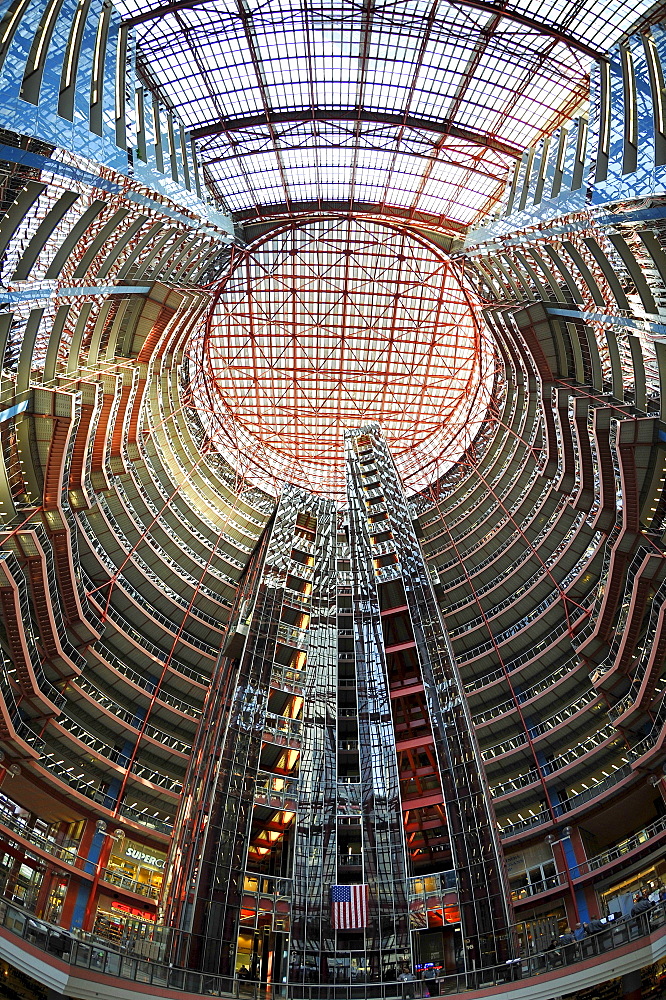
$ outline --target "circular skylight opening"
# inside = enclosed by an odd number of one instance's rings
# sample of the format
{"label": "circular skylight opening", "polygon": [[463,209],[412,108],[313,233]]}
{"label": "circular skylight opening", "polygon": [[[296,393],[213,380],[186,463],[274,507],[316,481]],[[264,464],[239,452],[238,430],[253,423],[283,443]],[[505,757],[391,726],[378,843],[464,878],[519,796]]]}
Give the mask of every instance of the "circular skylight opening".
{"label": "circular skylight opening", "polygon": [[466,449],[480,429],[490,399],[494,360],[488,332],[450,258],[427,240],[392,226],[363,220],[331,219],[290,226],[265,238],[240,255],[216,293],[205,330],[195,337],[190,348],[192,401],[216,447],[248,482],[276,494],[284,480],[336,498],[344,494],[343,429],[377,421],[381,426],[408,493],[416,492],[438,478]]}

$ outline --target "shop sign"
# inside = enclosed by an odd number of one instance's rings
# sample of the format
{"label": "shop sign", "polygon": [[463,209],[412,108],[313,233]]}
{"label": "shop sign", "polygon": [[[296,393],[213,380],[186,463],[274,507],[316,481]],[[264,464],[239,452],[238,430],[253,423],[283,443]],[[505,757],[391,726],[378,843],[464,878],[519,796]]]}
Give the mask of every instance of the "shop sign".
{"label": "shop sign", "polygon": [[147,921],[154,922],[156,918],[155,913],[138,909],[122,903],[112,902],[111,905],[112,909],[118,910],[126,914],[141,918],[142,919]]}
{"label": "shop sign", "polygon": [[166,860],[165,856],[158,853],[154,853],[151,849],[127,840],[123,845],[121,851],[116,856],[120,855],[141,865],[145,865],[160,870],[164,869]]}
{"label": "shop sign", "polygon": [[524,855],[520,854],[516,854],[508,857],[505,859],[508,876],[520,874],[526,871],[526,863]]}

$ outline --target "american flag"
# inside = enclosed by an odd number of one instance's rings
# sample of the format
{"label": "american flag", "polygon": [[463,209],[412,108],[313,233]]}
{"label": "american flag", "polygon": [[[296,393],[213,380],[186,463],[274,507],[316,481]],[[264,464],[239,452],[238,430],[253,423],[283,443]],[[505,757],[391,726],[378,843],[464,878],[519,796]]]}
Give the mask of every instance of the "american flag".
{"label": "american flag", "polygon": [[331,898],[332,920],[333,927],[338,930],[349,929],[362,929],[368,925],[368,885],[363,883],[358,885],[336,885],[331,887]]}

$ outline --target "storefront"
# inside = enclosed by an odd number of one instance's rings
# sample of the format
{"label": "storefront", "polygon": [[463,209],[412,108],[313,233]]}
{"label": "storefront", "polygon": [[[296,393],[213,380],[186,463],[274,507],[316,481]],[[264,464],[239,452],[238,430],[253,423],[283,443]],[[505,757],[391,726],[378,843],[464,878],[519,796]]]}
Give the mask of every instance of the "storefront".
{"label": "storefront", "polygon": [[132,906],[102,894],[99,900],[94,929],[95,933],[107,940],[116,943],[126,942],[138,937],[152,936],[156,917],[155,911]]}
{"label": "storefront", "polygon": [[[156,914],[155,909],[150,903],[156,903],[162,886],[166,858],[165,854],[141,844],[123,838],[115,841],[100,887],[100,896],[95,921],[95,932],[108,940],[115,942],[128,941],[138,936],[142,938],[148,933],[151,937]],[[147,906],[140,903],[126,903],[118,899],[118,895],[111,891],[109,884],[146,898]]]}
{"label": "storefront", "polygon": [[164,853],[126,839],[116,840],[107,864],[107,873],[110,877],[106,880],[151,899],[158,899],[162,885],[166,858]]}
{"label": "storefront", "polygon": [[655,893],[666,885],[666,860],[661,859],[632,874],[616,881],[600,891],[602,914],[614,913],[618,916],[629,916],[633,903],[634,895],[639,892]]}

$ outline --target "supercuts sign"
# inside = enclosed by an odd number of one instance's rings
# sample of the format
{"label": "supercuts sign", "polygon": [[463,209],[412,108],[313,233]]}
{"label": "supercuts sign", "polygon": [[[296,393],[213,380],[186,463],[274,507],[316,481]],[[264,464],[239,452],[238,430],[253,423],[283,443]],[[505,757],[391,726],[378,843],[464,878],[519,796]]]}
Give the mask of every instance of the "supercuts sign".
{"label": "supercuts sign", "polygon": [[125,841],[119,854],[132,861],[140,865],[144,865],[159,870],[163,870],[165,865],[165,855],[139,844],[129,841]]}

